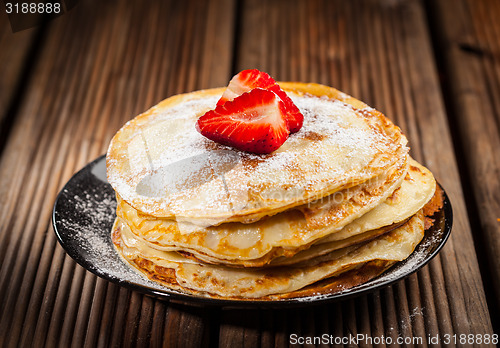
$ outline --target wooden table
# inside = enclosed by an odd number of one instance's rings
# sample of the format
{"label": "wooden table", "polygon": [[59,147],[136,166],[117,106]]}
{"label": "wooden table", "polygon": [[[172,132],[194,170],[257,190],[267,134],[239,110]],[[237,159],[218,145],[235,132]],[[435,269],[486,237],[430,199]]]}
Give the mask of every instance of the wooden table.
{"label": "wooden table", "polygon": [[[428,337],[451,335],[478,335],[499,333],[500,259],[500,2],[493,0],[440,0],[268,1],[264,0],[160,1],[83,1],[56,20],[13,34],[4,11],[0,16],[0,347],[161,346],[281,347],[290,345],[290,335],[346,337],[359,334],[375,337],[423,337],[423,346],[430,346]],[[402,128],[410,140],[412,155],[430,168],[447,191],[454,207],[453,235],[437,258],[416,274],[380,291],[338,303],[287,310],[224,310],[217,308],[192,308],[157,300],[104,281],[81,268],[58,246],[51,224],[51,209],[57,193],[74,172],[106,151],[110,138],[126,121],[165,98],[178,93],[226,85],[231,76],[242,69],[255,67],[268,72],[277,79],[324,83],[336,87],[383,111]]]}

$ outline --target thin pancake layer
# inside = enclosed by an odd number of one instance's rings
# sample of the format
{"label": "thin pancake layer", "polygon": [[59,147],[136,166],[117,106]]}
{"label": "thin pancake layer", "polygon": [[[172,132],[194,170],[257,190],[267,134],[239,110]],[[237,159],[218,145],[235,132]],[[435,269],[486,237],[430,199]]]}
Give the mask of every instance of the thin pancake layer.
{"label": "thin pancake layer", "polygon": [[124,258],[152,279],[159,280],[169,288],[179,290],[188,293],[207,296],[218,296],[226,298],[260,298],[272,295],[289,293],[298,290],[323,279],[340,275],[374,261],[386,261],[391,262],[403,260],[411,254],[424,235],[424,214],[420,211],[405,224],[366,243],[337,250],[301,263],[297,267],[291,266],[260,269],[241,269],[210,265],[197,263],[174,252],[160,251],[149,247],[135,236],[126,225],[118,217],[115,223],[113,235],[113,240],[119,251]]}
{"label": "thin pancake layer", "polygon": [[[319,256],[324,255],[333,251],[365,242],[373,239],[403,225],[407,221],[403,221],[392,225],[354,235],[345,239],[312,244],[306,248],[299,251],[295,254],[289,253],[288,256],[281,256],[270,259],[265,257],[266,263],[261,259],[251,260],[222,260],[198,253],[189,253],[182,251],[178,251],[181,255],[203,263],[217,264],[232,267],[247,267],[251,268],[260,267],[270,267],[290,265],[301,263]],[[147,246],[155,249],[155,245],[146,242]]]}
{"label": "thin pancake layer", "polygon": [[410,166],[405,178],[400,187],[394,191],[390,197],[381,203],[374,209],[370,211],[346,226],[337,233],[333,233],[322,239],[319,243],[342,240],[354,235],[398,223],[405,220],[424,207],[431,199],[435,193],[436,189],[436,182],[432,173],[424,166],[410,158]]}
{"label": "thin pancake layer", "polygon": [[272,259],[282,256],[291,256],[318,240],[343,228],[343,227],[374,208],[390,196],[401,184],[407,172],[408,164],[405,157],[393,169],[374,180],[340,192],[328,198],[260,220],[251,224],[233,223],[226,223],[218,226],[202,227],[192,224],[175,222],[169,219],[159,219],[140,213],[118,197],[117,215],[127,222],[133,233],[156,248],[168,251],[179,250],[192,253],[197,257],[208,262],[217,260],[221,263],[259,267],[269,263]]}
{"label": "thin pancake layer", "polygon": [[107,153],[108,180],[120,197],[137,210],[153,216],[213,225],[231,221],[252,222],[259,219],[360,184],[381,175],[407,155],[406,139],[399,129],[380,113],[357,100],[329,87],[311,84],[283,83],[283,87],[291,97],[305,116],[303,128],[290,136],[281,148],[269,155],[257,155],[239,151],[210,141],[196,132],[194,125],[197,118],[214,106],[224,89],[205,90],[171,97],[130,121],[114,136]]}

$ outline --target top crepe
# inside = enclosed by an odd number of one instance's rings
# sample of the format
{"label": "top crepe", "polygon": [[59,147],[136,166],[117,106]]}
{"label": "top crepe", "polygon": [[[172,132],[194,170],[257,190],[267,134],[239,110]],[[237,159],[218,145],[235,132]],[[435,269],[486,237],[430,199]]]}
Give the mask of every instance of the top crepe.
{"label": "top crepe", "polygon": [[119,196],[137,210],[149,215],[206,225],[217,225],[224,222],[238,221],[248,223],[357,185],[380,175],[407,155],[406,139],[399,129],[381,114],[363,103],[333,88],[315,84],[279,83],[304,114],[304,125],[300,131],[291,135],[281,148],[269,155],[257,155],[240,151],[213,142],[200,135],[194,127],[197,118],[213,107],[225,89],[212,89],[171,97],[125,124],[112,139],[107,155],[108,180]]}

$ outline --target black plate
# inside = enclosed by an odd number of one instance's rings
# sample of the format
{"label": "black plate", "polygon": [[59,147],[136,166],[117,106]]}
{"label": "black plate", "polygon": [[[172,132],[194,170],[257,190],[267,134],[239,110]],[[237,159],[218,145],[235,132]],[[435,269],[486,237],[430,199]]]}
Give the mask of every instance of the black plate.
{"label": "black plate", "polygon": [[272,301],[254,301],[222,300],[184,294],[166,288],[143,277],[130,267],[117,253],[112,243],[110,233],[115,217],[116,202],[114,191],[106,180],[106,171],[105,156],[101,156],[86,166],[72,177],[57,196],[53,212],[53,226],[59,242],[69,255],[84,268],[105,279],[130,289],[163,299],[176,302],[201,305],[213,305],[229,307],[249,306],[274,307],[323,303],[343,299],[382,288],[402,279],[417,271],[430,261],[441,249],[450,235],[452,223],[452,209],[448,197],[444,193],[444,208],[435,214],[435,225],[427,230],[423,239],[408,259],[395,265],[381,275],[365,283],[339,293]]}

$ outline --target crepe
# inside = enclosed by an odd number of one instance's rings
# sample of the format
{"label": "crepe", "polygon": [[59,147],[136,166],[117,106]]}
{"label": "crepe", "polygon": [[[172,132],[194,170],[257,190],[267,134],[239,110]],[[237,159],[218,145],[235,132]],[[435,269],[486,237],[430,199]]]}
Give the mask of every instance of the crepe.
{"label": "crepe", "polygon": [[399,187],[407,172],[407,163],[405,159],[392,172],[368,184],[342,191],[338,197],[330,197],[314,203],[289,210],[251,224],[227,223],[218,226],[204,227],[187,223],[181,223],[168,219],[159,219],[140,213],[118,197],[117,215],[127,221],[133,232],[139,237],[155,245],[158,249],[169,250],[182,250],[194,253],[201,259],[210,262],[214,258],[221,262],[233,263],[248,261],[245,265],[261,266],[282,255],[290,256],[331,233],[335,232],[381,203]]}
{"label": "crepe", "polygon": [[117,216],[112,232],[112,240],[123,259],[144,275],[172,290],[191,295],[240,300],[272,300],[335,292],[360,284],[380,274],[393,264],[408,257],[423,237],[429,218],[439,205],[435,179],[430,171],[409,156],[406,138],[398,127],[379,112],[333,88],[315,84],[279,83],[304,115],[304,124],[301,130],[292,134],[279,149],[268,155],[251,154],[212,142],[196,132],[194,125],[198,117],[214,107],[225,89],[211,89],[171,97],[129,122],[113,137],[107,153],[107,176],[117,196]]}
{"label": "crepe", "polygon": [[126,260],[145,274],[151,279],[161,282],[169,288],[196,295],[227,298],[261,299],[272,295],[289,294],[323,279],[340,275],[374,261],[383,261],[384,267],[379,268],[379,273],[392,263],[403,260],[411,254],[424,235],[424,214],[420,211],[403,225],[368,242],[336,250],[324,255],[291,265],[271,268],[243,269],[205,264],[186,258],[175,252],[162,251],[151,248],[136,237],[121,219],[117,218],[113,230],[113,240]]}
{"label": "crepe", "polygon": [[[339,203],[335,202],[333,198],[278,214],[266,220],[257,222],[250,225],[234,223],[205,228],[164,219],[153,218],[137,212],[122,200],[118,199],[117,215],[126,221],[134,234],[155,249],[169,251],[182,251],[185,256],[192,257],[205,262],[232,266],[261,267],[272,264],[274,259],[290,257],[316,243],[330,244],[323,249],[332,250],[332,246],[339,245],[338,241],[350,238],[355,241],[352,237],[368,231],[375,231],[404,221],[413,215],[429,201],[435,191],[435,181],[432,175],[427,169],[411,159],[409,172],[404,171],[405,178],[402,184],[400,178],[392,183],[393,189],[388,191],[375,184],[371,187],[372,191],[387,192],[383,195],[371,194],[367,186],[350,193],[350,198]],[[318,253],[317,248],[312,248],[302,254],[313,255]]]}
{"label": "crepe", "polygon": [[385,173],[407,154],[406,138],[397,127],[380,113],[357,100],[329,87],[313,84],[281,84],[304,115],[304,125],[300,131],[291,135],[281,148],[268,155],[254,155],[212,142],[196,132],[194,125],[197,118],[213,107],[225,89],[211,89],[171,97],[130,121],[120,129],[111,141],[107,154],[107,174],[109,182],[120,197],[135,209],[149,215],[204,225],[215,225],[234,221],[249,223],[332,194],[343,189],[356,186]]}
{"label": "crepe", "polygon": [[339,232],[330,234],[319,242],[327,242],[341,240],[357,234],[398,223],[405,220],[424,207],[429,202],[436,192],[437,185],[433,174],[424,166],[412,159],[409,160],[410,166],[405,178],[400,186],[393,192],[391,196],[367,213],[346,226]]}

